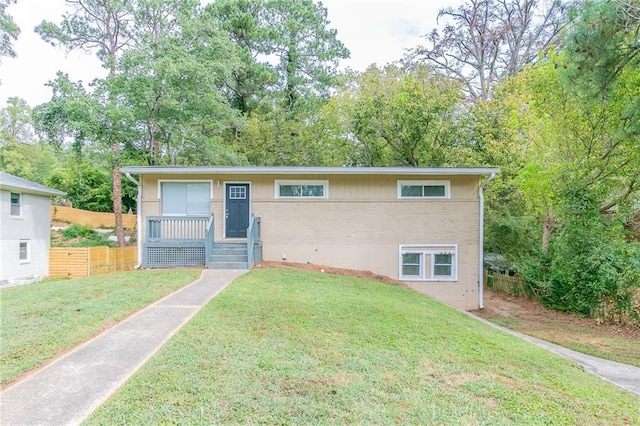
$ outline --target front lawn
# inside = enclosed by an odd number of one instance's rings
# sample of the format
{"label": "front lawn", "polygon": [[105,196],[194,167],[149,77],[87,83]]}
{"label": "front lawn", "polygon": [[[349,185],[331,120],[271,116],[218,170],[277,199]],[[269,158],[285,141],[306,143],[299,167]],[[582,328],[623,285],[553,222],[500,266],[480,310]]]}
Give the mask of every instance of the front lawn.
{"label": "front lawn", "polygon": [[288,270],[257,270],[240,277],[207,305],[109,401],[88,420],[89,424],[487,424],[640,424],[639,398],[583,371],[579,367],[540,348],[485,325],[411,290],[355,278]]}
{"label": "front lawn", "polygon": [[22,286],[0,289],[0,384],[4,385],[14,380],[22,374],[50,360],[66,350],[84,341],[158,299],[195,280],[200,275],[200,270],[188,269],[182,270],[163,270],[130,271],[98,275],[88,278],[52,280]]}

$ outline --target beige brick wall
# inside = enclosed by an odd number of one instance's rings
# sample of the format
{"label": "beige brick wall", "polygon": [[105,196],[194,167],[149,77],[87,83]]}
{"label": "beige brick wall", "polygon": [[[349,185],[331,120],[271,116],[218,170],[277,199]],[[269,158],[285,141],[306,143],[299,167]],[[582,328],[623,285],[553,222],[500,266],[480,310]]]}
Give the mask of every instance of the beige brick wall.
{"label": "beige brick wall", "polygon": [[[454,282],[420,282],[408,283],[415,289],[461,309],[474,309],[478,307],[478,254],[479,206],[478,193],[479,177],[475,176],[396,176],[382,175],[282,176],[224,176],[171,176],[170,180],[211,179],[213,186],[212,212],[215,218],[215,239],[223,239],[223,203],[225,183],[251,182],[251,208],[253,213],[261,218],[264,260],[282,260],[285,255],[287,261],[329,265],[337,267],[366,270],[398,279],[399,268],[399,245],[404,244],[458,244],[458,279]],[[275,199],[275,179],[329,180],[329,199]],[[421,200],[397,199],[397,180],[451,180],[451,198],[447,200],[419,199]],[[142,200],[144,216],[162,214],[158,196],[158,176],[149,175],[142,178],[144,187]]]}

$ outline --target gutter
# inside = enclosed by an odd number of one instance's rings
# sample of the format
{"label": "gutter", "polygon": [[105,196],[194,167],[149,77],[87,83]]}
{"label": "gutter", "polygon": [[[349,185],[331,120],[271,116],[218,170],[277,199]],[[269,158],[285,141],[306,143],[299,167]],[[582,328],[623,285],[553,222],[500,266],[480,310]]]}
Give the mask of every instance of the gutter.
{"label": "gutter", "polygon": [[125,173],[126,178],[137,186],[136,210],[137,222],[136,226],[137,228],[137,238],[136,242],[137,246],[137,264],[135,265],[135,269],[140,269],[142,266],[142,241],[141,237],[142,223],[141,215],[140,214],[141,210],[141,206],[142,188],[140,184],[137,180],[133,178],[129,172]]}
{"label": "gutter", "polygon": [[496,177],[496,172],[492,173],[488,179],[479,186],[479,198],[480,202],[479,223],[479,253],[478,276],[478,304],[480,309],[484,309],[483,278],[484,272],[483,268],[484,256],[484,199],[483,188],[487,185]]}

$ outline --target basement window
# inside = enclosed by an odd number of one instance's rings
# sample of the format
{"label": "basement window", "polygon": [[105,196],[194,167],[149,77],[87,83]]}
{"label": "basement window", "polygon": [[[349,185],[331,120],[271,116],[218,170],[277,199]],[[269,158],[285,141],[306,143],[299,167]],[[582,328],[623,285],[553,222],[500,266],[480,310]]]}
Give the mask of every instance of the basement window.
{"label": "basement window", "polygon": [[423,245],[400,245],[400,267],[399,276],[401,280],[412,281],[457,281],[457,245],[440,245],[427,244]]}

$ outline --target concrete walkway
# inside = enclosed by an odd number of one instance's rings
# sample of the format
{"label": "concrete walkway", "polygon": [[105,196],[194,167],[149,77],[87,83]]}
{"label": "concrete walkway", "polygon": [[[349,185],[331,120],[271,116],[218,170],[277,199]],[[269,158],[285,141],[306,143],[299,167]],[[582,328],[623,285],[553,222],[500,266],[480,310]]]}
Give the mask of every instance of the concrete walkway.
{"label": "concrete walkway", "polygon": [[466,311],[460,311],[486,324],[539,346],[571,360],[584,368],[584,370],[614,384],[635,394],[640,395],[640,368],[634,366],[603,359],[592,356],[571,350],[567,348],[551,343],[502,327],[485,319]]}
{"label": "concrete walkway", "polygon": [[233,270],[204,270],[200,278],[191,284],[152,304],[136,314],[73,350],[42,369],[28,376],[0,393],[0,425],[60,425],[79,424],[104,402],[142,366],[185,324],[206,304],[232,281],[247,271]]}

